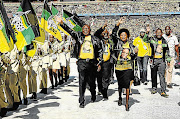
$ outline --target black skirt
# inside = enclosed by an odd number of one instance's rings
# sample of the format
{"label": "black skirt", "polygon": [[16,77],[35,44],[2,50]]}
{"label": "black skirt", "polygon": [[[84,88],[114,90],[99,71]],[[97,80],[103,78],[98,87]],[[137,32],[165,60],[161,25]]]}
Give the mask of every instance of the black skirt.
{"label": "black skirt", "polygon": [[130,81],[134,79],[134,74],[132,69],[127,69],[129,70],[124,70],[120,71],[122,70],[117,70],[115,71],[118,83],[118,87],[121,88],[129,88],[130,86]]}

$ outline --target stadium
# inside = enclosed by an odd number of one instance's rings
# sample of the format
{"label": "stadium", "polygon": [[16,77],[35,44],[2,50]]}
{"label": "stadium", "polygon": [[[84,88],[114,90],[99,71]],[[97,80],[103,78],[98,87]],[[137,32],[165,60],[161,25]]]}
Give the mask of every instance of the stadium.
{"label": "stadium", "polygon": [[[54,3],[54,4],[60,12],[61,14],[62,9],[64,9],[70,12],[76,12],[86,23],[91,25],[91,28],[92,32],[93,32],[99,28],[104,24],[107,19],[108,23],[108,28],[111,32],[116,22],[120,17],[121,16],[127,16],[127,21],[122,27],[128,28],[130,31],[132,39],[133,38],[137,37],[139,34],[139,29],[146,26],[146,25],[150,25],[152,32],[149,34],[153,35],[155,31],[155,29],[160,28],[164,30],[164,26],[170,25],[173,32],[176,36],[180,37],[180,32],[179,28],[180,24],[180,2],[178,1],[168,1],[170,0],[164,1],[165,0],[159,1],[148,1],[144,0],[130,1],[89,1],[81,0],[77,1],[67,0],[62,1],[64,2],[53,1],[49,2],[49,4]],[[5,3],[6,8],[8,13],[12,16],[16,13],[17,9],[18,9],[19,3],[13,3],[9,2],[11,3]],[[38,16],[40,17],[41,15],[42,10],[43,6],[43,2],[34,1],[32,4]],[[165,21],[167,22],[162,22]],[[92,25],[95,24],[97,25]]]}
{"label": "stadium", "polygon": [[[0,0],[0,34],[0,55],[0,118],[7,119],[15,118],[30,119],[44,119],[48,118],[57,119],[121,119],[178,119],[180,116],[179,107],[180,109],[180,82],[179,78],[180,74],[180,61],[179,57],[180,43],[180,0],[26,0]],[[167,83],[168,77],[170,81]],[[124,87],[119,85],[127,85]],[[80,23],[81,19],[83,23]]]}

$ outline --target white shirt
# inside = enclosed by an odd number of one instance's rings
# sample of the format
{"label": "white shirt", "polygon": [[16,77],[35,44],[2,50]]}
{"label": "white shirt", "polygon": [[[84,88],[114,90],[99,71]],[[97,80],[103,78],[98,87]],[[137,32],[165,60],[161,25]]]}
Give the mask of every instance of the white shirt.
{"label": "white shirt", "polygon": [[163,34],[164,39],[165,39],[168,44],[169,50],[169,54],[171,57],[175,57],[175,45],[178,45],[179,43],[177,37],[175,35],[171,34],[169,38],[166,34]]}

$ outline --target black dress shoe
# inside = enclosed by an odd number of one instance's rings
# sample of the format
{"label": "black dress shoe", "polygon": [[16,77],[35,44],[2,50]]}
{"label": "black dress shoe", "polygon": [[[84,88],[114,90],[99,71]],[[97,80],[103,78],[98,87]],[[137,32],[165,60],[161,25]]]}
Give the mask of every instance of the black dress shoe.
{"label": "black dress shoe", "polygon": [[109,99],[107,98],[103,98],[103,101],[107,101]]}
{"label": "black dress shoe", "polygon": [[81,108],[84,108],[85,107],[84,103],[82,103],[78,106]]}
{"label": "black dress shoe", "polygon": [[28,102],[27,98],[24,98],[24,105],[27,105],[28,103]]}
{"label": "black dress shoe", "polygon": [[96,98],[96,96],[92,96],[91,99],[91,103],[95,102]]}
{"label": "black dress shoe", "polygon": [[125,105],[126,111],[129,111],[129,105]]}
{"label": "black dress shoe", "polygon": [[41,89],[40,93],[44,93],[44,89],[45,88]]}
{"label": "black dress shoe", "polygon": [[33,92],[34,98],[32,99],[37,99],[37,95],[36,92]]}
{"label": "black dress shoe", "polygon": [[54,85],[52,85],[51,89],[54,89]]}
{"label": "black dress shoe", "polygon": [[168,88],[173,88],[172,85],[167,85]]}
{"label": "black dress shoe", "polygon": [[34,95],[32,93],[32,97],[31,95],[30,99],[34,99]]}
{"label": "black dress shoe", "polygon": [[58,82],[56,80],[55,85],[56,88],[58,86]]}
{"label": "black dress shoe", "polygon": [[58,85],[61,85],[65,82],[63,80],[60,80]]}
{"label": "black dress shoe", "polygon": [[118,100],[118,106],[121,106],[122,104],[122,100]]}
{"label": "black dress shoe", "polygon": [[20,104],[20,102],[15,102],[14,101],[12,110],[17,110]]}
{"label": "black dress shoe", "polygon": [[7,112],[7,108],[1,108],[0,116],[3,117],[5,117]]}
{"label": "black dress shoe", "polygon": [[44,94],[47,94],[47,88],[44,88]]}

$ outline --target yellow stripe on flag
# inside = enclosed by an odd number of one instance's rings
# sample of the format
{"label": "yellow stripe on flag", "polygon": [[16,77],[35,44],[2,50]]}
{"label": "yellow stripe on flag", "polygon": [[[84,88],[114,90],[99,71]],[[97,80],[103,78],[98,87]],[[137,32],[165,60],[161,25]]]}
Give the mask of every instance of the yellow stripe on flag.
{"label": "yellow stripe on flag", "polygon": [[33,46],[34,44],[34,49],[30,50],[27,51],[27,55],[31,57],[34,57],[35,54],[37,49],[37,45],[34,41]]}
{"label": "yellow stripe on flag", "polygon": [[2,31],[0,29],[0,52],[5,53],[9,51],[10,49],[6,39]]}
{"label": "yellow stripe on flag", "polygon": [[64,33],[69,36],[70,34],[66,31],[59,25],[58,24],[58,29]]}
{"label": "yellow stripe on flag", "polygon": [[28,25],[27,27],[24,21],[23,16],[20,16],[22,22],[24,27],[25,27],[26,30],[28,27]]}
{"label": "yellow stripe on flag", "polygon": [[42,27],[41,29],[41,25],[39,28],[40,34],[40,36],[35,38],[35,40],[33,40],[33,41],[42,45],[44,44],[45,38],[45,31]]}
{"label": "yellow stripe on flag", "polygon": [[[22,32],[17,31],[15,28],[13,28],[15,31],[17,42],[15,43],[16,45],[18,50],[21,51],[24,46],[28,45],[22,33]],[[15,27],[15,26],[14,25],[14,27]]]}
{"label": "yellow stripe on flag", "polygon": [[12,37],[10,35],[10,39],[9,46],[10,47],[9,52],[12,50],[13,50],[14,46],[14,43]]}

